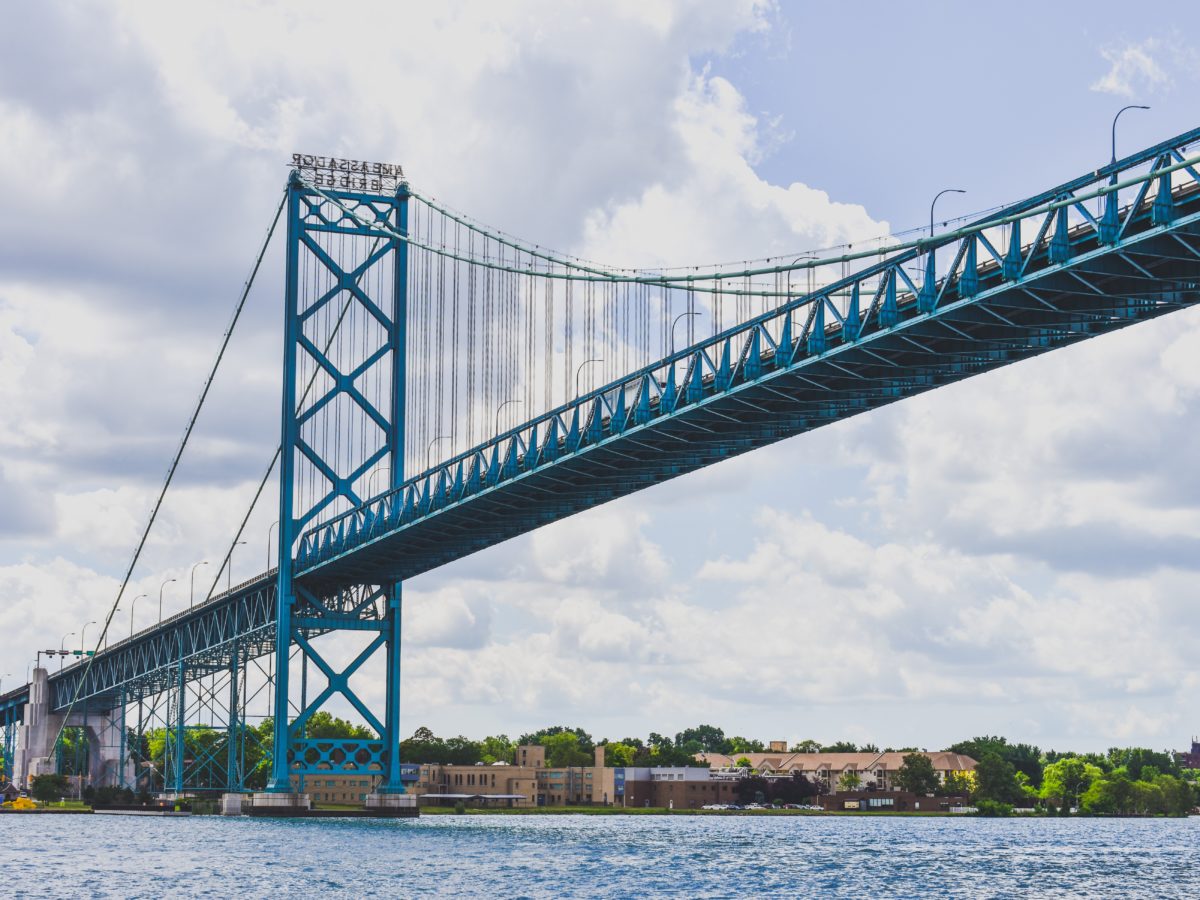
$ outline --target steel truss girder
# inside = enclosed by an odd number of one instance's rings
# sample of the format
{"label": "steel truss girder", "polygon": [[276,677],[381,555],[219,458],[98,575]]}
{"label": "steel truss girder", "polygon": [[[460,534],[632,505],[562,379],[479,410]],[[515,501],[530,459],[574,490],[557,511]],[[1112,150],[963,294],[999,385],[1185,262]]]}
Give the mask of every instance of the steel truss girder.
{"label": "steel truss girder", "polygon": [[[667,406],[671,385],[651,402],[648,420],[636,423],[630,402],[620,412],[612,390],[587,396],[549,427],[522,426],[448,468],[442,467],[307,535],[300,557],[304,580],[330,588],[354,578],[407,578],[550,521],[715,462],[916,393],[1198,302],[1200,263],[1160,256],[1156,248],[1175,245],[1174,230],[1191,228],[1200,216],[1200,193],[1192,190],[1176,203],[1178,217],[1171,226],[1151,226],[1147,214],[1127,228],[1119,244],[1103,245],[1082,235],[1065,264],[1042,259],[1019,279],[1003,280],[993,266],[994,283],[967,297],[946,296],[934,311],[919,313],[912,293],[897,298],[898,323],[842,341],[839,326],[826,330],[827,350],[807,355],[796,338],[793,362],[780,364],[782,349],[760,353],[757,378],[745,372],[702,377],[700,395],[689,401],[677,384],[673,410]],[[705,366],[696,350],[687,372]],[[1135,252],[1147,263],[1130,266],[1126,257]],[[500,474],[488,484],[488,468]],[[621,388],[627,398],[639,388]]]}

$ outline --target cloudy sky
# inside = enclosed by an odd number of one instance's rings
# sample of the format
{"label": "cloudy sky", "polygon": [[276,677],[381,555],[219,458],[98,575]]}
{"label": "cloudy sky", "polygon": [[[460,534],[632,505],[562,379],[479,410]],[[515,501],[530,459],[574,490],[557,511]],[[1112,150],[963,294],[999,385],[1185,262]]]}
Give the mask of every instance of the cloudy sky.
{"label": "cloudy sky", "polygon": [[[530,3],[29,3],[8,14],[0,38],[0,589],[4,612],[0,667],[7,686],[24,677],[33,653],[106,613],[297,150],[402,162],[415,186],[511,234],[615,264],[699,263],[816,247],[862,226],[902,229],[924,221],[930,197],[944,186],[968,191],[943,200],[946,215],[990,208],[1090,170],[1108,160],[1111,115],[1126,102],[1152,105],[1121,119],[1119,153],[1196,127],[1200,28],[1134,23],[1116,3],[1008,3],[979,20],[961,3],[785,4],[659,0]],[[476,735],[568,722],[609,737],[673,731],[703,721],[764,739],[839,738],[935,748],[976,733],[999,733],[1047,747],[1179,746],[1200,729],[1196,579],[1200,561],[1200,315],[1181,313],[801,437],[577,517],[424,576],[408,585],[404,728]],[[154,620],[162,581],[167,614],[187,605],[191,564],[220,556],[278,439],[281,264],[272,254],[133,587],[138,628]],[[232,576],[245,579],[266,566],[270,508],[253,521]],[[197,574],[197,596],[211,584],[211,565]],[[128,602],[112,628],[128,634]]]}

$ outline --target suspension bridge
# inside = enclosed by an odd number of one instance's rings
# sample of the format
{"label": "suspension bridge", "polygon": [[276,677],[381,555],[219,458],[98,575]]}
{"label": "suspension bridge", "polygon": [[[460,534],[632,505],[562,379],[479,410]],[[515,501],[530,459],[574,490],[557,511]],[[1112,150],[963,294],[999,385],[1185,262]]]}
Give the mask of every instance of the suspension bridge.
{"label": "suspension bridge", "polygon": [[[286,223],[282,440],[264,483],[278,471],[279,547],[276,567],[123,640],[109,640],[110,616],[94,655],[53,673],[38,665],[30,682],[0,696],[5,766],[19,778],[63,768],[64,734],[85,749],[90,783],[184,791],[248,789],[256,772],[267,794],[294,798],[300,779],[336,772],[369,774],[378,782],[373,803],[402,803],[405,791],[399,748],[403,581],[548,523],[740,454],[953,382],[1196,304],[1200,297],[1199,128],[967,222],[917,235],[893,235],[793,258],[651,271],[615,268],[547,250],[478,223],[410,187],[397,167],[297,155],[278,215]],[[320,738],[308,733],[312,716],[335,699],[355,710],[374,738]],[[383,697],[360,686],[371,659],[379,666]],[[247,726],[254,704],[271,732]]]}

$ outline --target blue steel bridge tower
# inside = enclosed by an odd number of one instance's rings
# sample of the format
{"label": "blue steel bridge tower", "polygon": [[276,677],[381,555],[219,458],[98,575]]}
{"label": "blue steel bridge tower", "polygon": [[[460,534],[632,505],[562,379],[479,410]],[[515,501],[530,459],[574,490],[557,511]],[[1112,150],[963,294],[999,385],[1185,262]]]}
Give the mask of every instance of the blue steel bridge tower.
{"label": "blue steel bridge tower", "polygon": [[[293,793],[292,776],[353,771],[382,775],[379,794],[404,794],[399,766],[401,583],[322,586],[298,580],[294,560],[298,540],[305,530],[364,502],[371,488],[396,487],[404,480],[407,242],[369,229],[370,222],[407,236],[409,195],[399,167],[347,165],[347,161],[300,157],[288,183],[284,363],[280,473],[273,757],[268,793]],[[306,727],[312,715],[340,694],[378,735],[379,740],[306,738]],[[385,709],[373,709],[351,685],[352,676],[381,652],[385,658]],[[365,640],[349,664],[339,667],[313,644],[315,636],[340,631]],[[312,698],[306,696],[309,663],[328,681]],[[296,662],[301,662],[299,693],[296,689]]]}

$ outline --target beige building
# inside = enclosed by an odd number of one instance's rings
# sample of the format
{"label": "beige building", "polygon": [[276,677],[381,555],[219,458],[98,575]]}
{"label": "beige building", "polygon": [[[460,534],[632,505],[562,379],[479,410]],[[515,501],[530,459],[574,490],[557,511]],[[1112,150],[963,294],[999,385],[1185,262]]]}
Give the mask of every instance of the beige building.
{"label": "beige building", "polygon": [[[365,801],[366,795],[373,792],[376,786],[382,779],[380,775],[360,774],[339,774],[331,772],[317,775],[305,775],[303,783],[303,791],[307,792],[313,804],[362,805]],[[301,782],[299,776],[293,775],[291,779],[293,791],[301,792]]]}
{"label": "beige building", "polygon": [[420,766],[418,780],[410,788],[411,792],[429,803],[478,802],[517,807],[587,805],[613,805],[618,799],[616,770],[604,766],[604,747],[597,747],[594,766],[555,768],[545,766],[545,747],[525,744],[515,750],[515,764],[471,765],[424,764]]}
{"label": "beige building", "polygon": [[420,766],[417,781],[409,786],[409,792],[429,803],[437,804],[442,803],[451,804],[458,800],[482,802],[490,802],[497,805],[520,807],[535,806],[537,798],[538,769],[532,766],[521,766],[499,763],[491,765],[459,765],[425,764]]}
{"label": "beige building", "polygon": [[[886,791],[894,789],[892,779],[903,764],[905,754],[897,752],[831,753],[780,752],[773,750],[765,752],[735,754],[731,756],[717,753],[702,753],[695,755],[698,761],[708,762],[715,772],[733,774],[746,771],[736,763],[744,759],[749,762],[753,771],[764,776],[788,775],[797,770],[813,781],[822,781],[830,790],[836,790],[840,778],[847,772],[855,772],[864,788]],[[923,752],[929,758],[940,783],[944,783],[948,776],[973,772],[977,761],[967,756],[946,751],[932,753]],[[772,746],[782,746],[784,742],[772,742]]]}

